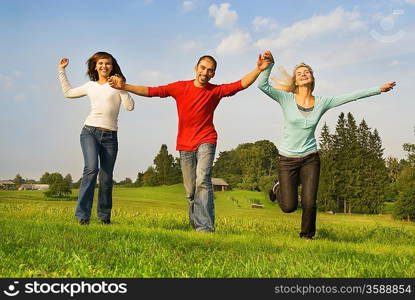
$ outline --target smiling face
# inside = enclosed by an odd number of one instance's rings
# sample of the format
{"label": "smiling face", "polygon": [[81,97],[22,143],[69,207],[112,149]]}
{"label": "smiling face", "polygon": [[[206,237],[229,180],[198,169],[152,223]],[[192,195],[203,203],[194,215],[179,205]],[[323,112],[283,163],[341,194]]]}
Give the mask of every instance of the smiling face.
{"label": "smiling face", "polygon": [[198,86],[203,86],[207,84],[211,78],[213,78],[215,74],[215,63],[209,59],[202,59],[199,63],[195,68],[196,76],[195,81],[195,85]]}
{"label": "smiling face", "polygon": [[113,64],[111,59],[109,58],[102,58],[97,60],[95,69],[97,72],[100,78],[105,78],[109,77],[113,69]]}
{"label": "smiling face", "polygon": [[301,67],[296,68],[294,75],[295,75],[295,84],[298,86],[310,85],[314,82],[314,78],[312,72],[308,67],[304,66],[299,66]]}

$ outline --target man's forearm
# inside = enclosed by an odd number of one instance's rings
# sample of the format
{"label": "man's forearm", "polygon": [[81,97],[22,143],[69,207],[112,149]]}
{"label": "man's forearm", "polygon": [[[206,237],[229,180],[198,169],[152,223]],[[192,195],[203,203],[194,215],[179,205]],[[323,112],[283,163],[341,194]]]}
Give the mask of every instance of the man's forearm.
{"label": "man's forearm", "polygon": [[125,84],[123,89],[126,91],[142,96],[148,96],[148,87],[144,86],[138,86],[127,84]]}
{"label": "man's forearm", "polygon": [[261,71],[257,66],[255,69],[246,75],[241,79],[241,84],[243,88],[246,88],[250,86],[257,78],[261,72]]}

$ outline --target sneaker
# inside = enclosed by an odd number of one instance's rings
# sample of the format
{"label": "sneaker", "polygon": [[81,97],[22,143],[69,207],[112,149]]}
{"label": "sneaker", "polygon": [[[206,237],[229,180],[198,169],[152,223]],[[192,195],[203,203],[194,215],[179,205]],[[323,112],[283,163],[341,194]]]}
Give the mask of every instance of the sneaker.
{"label": "sneaker", "polygon": [[107,219],[105,220],[101,220],[101,224],[108,225],[112,224],[110,220],[111,219]]}
{"label": "sneaker", "polygon": [[80,225],[89,225],[89,220],[87,219],[80,219],[80,223],[79,221]]}
{"label": "sneaker", "polygon": [[279,181],[277,181],[269,192],[269,197],[270,201],[275,202],[279,202]]}

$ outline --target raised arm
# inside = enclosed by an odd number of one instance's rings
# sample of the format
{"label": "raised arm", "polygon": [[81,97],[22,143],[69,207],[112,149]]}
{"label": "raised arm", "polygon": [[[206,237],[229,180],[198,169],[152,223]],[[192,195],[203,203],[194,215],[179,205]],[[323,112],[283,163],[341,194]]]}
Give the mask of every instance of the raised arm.
{"label": "raised arm", "polygon": [[393,89],[393,88],[396,84],[396,82],[391,82],[381,86],[377,86],[372,88],[356,91],[354,92],[328,98],[326,102],[326,105],[327,109],[330,109],[344,104],[349,102],[379,94],[382,92],[387,92]]}
{"label": "raised arm", "polygon": [[269,84],[269,77],[274,64],[274,59],[270,51],[265,51],[262,56],[267,60],[270,62],[269,66],[263,71],[259,77],[258,84],[258,88],[271,98],[280,103],[283,99],[289,95],[289,93],[284,92],[277,89],[276,89]]}
{"label": "raised arm", "polygon": [[271,62],[267,59],[266,59],[261,55],[260,54],[257,61],[257,65],[255,69],[246,75],[241,79],[241,84],[244,89],[250,86],[258,77],[261,73],[263,71],[269,66]]}
{"label": "raised arm", "polygon": [[115,76],[111,76],[108,80],[108,82],[111,87],[129,92],[142,96],[149,96],[148,90],[148,86],[142,86],[126,84],[122,79],[122,78],[116,75]]}
{"label": "raised arm", "polygon": [[76,88],[72,88],[67,78],[66,74],[65,69],[69,63],[69,59],[65,58],[62,58],[59,63],[58,68],[59,79],[61,84],[62,91],[65,97],[68,98],[77,98],[82,97],[87,95],[86,86],[86,84]]}

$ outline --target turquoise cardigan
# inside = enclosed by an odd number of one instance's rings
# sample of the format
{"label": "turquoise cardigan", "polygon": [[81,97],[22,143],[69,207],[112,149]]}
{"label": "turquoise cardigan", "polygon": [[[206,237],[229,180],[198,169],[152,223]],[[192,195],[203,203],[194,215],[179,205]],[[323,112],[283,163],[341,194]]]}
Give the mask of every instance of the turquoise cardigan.
{"label": "turquoise cardigan", "polygon": [[303,156],[313,152],[317,151],[317,144],[315,136],[315,130],[320,119],[327,110],[358,99],[380,94],[381,92],[379,87],[375,87],[337,96],[327,97],[315,96],[315,102],[313,111],[306,117],[299,111],[293,93],[289,93],[278,90],[272,87],[268,81],[273,64],[271,64],[268,68],[261,73],[258,83],[258,88],[280,104],[282,108],[284,117],[283,138],[281,143],[278,148],[281,153],[293,156]]}

